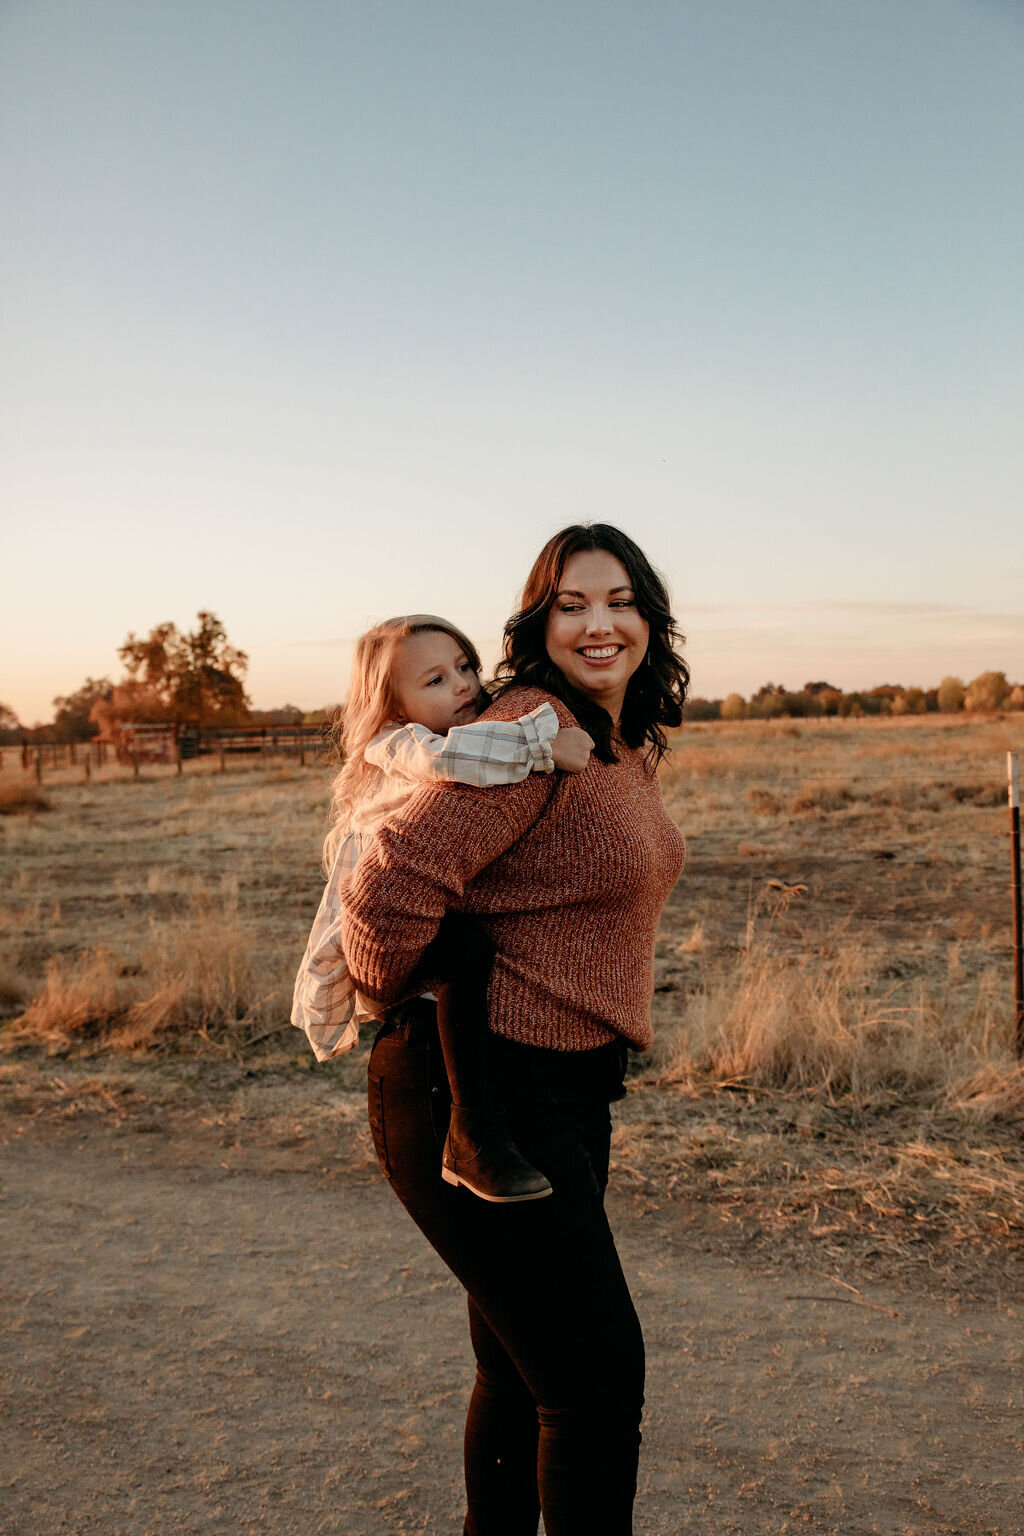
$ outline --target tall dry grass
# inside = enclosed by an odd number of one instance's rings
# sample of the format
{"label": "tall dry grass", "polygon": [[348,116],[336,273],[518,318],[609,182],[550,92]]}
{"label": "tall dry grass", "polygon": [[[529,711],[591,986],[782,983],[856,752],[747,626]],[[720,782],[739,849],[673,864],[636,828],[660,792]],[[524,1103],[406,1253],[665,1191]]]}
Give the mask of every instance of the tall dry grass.
{"label": "tall dry grass", "polygon": [[658,1038],[650,1073],[660,1084],[757,1086],[871,1106],[894,1094],[936,1108],[966,1111],[979,1117],[1024,1113],[1024,1073],[1016,1059],[1004,995],[992,973],[952,987],[918,979],[910,984],[882,979],[880,961],[863,943],[852,939],[809,959],[773,952],[769,935],[757,938],[733,963],[719,962],[699,984]]}
{"label": "tall dry grass", "polygon": [[45,984],[22,1013],[8,1027],[5,1038],[10,1045],[38,1041],[53,1050],[86,1040],[113,1050],[143,1050],[198,1039],[217,1049],[245,1044],[281,993],[261,967],[252,931],[245,926],[239,912],[237,879],[225,874],[215,888],[196,881],[183,911],[173,923],[152,921],[140,964],[130,964],[112,950],[100,947],[71,956],[53,955],[47,963]]}

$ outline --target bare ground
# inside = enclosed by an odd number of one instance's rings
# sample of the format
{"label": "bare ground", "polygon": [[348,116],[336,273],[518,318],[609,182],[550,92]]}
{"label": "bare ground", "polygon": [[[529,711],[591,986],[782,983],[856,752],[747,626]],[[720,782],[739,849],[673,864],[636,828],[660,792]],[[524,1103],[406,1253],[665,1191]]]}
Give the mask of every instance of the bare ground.
{"label": "bare ground", "polygon": [[[6,1366],[2,1529],[11,1536],[164,1536],[456,1533],[461,1529],[460,1428],[472,1373],[460,1291],[401,1211],[369,1156],[358,1095],[322,1077],[262,1082],[236,1067],[178,1066],[155,1092],[149,1068],[90,1077],[79,1063],[47,1061],[10,1069],[2,1129]],[[1015,1536],[1021,1532],[1022,1358],[1018,1270],[919,1265],[886,1282],[869,1247],[824,1255],[821,1239],[760,1244],[756,1224],[724,1220],[700,1189],[657,1199],[656,1174],[640,1182],[619,1173],[610,1208],[649,1343],[649,1391],[636,1530],[644,1536],[696,1531],[728,1536],[805,1532],[871,1536]]]}

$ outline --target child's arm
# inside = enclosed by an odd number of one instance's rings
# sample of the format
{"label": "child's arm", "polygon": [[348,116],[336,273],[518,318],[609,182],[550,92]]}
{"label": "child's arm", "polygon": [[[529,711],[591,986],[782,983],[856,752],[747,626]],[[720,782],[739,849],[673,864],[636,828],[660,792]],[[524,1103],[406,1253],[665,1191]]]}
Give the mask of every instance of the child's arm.
{"label": "child's arm", "polygon": [[342,844],[327,882],[296,977],[290,1018],[292,1025],[303,1030],[318,1061],[329,1060],[352,1049],[358,1042],[358,1022],[373,1012],[359,996],[349,972],[341,941],[341,886],[354,869],[363,846],[363,839],[352,834]]}
{"label": "child's arm", "polygon": [[560,725],[552,705],[545,703],[515,721],[484,719],[451,729],[446,735],[434,734],[418,723],[394,726],[379,734],[365,751],[365,758],[387,774],[417,783],[449,779],[478,787],[513,784],[525,779],[531,771],[551,773],[556,766],[553,747]]}

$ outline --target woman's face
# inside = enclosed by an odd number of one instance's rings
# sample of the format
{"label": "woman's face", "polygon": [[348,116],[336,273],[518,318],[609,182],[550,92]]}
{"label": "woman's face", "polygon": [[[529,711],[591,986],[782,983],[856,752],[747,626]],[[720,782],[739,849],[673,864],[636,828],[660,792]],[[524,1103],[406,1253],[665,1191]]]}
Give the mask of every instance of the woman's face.
{"label": "woman's face", "polygon": [[398,645],[392,667],[392,687],[403,721],[418,723],[437,734],[445,734],[451,727],[471,722],[479,714],[481,689],[479,676],[455,639],[443,631],[424,631],[407,636]]}
{"label": "woman's face", "polygon": [[567,560],[558,592],[547,619],[546,647],[549,658],[571,685],[605,709],[617,723],[629,681],[646,656],[650,626],[639,614],[627,570],[615,556],[604,550],[578,552]]}

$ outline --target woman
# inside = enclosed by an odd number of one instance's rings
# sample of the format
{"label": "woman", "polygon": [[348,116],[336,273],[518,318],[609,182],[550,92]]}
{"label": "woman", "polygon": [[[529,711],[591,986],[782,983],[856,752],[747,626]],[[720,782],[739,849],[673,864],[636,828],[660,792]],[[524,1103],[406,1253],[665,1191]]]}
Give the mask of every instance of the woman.
{"label": "woman", "polygon": [[[628,1536],[635,1493],[644,1371],[642,1335],[604,1211],[610,1132],[609,1102],[622,1096],[626,1051],[649,1046],[654,940],[660,910],[684,863],[683,840],[663,809],[654,770],[665,749],[664,727],[679,724],[688,677],[663,584],[633,540],[611,526],[568,527],[547,543],[529,575],[520,612],[507,625],[502,691],[486,718],[512,719],[547,700],[563,725],[581,725],[596,743],[588,769],[486,790],[445,783],[420,790],[362,858],[344,897],[343,932],[349,968],[360,991],[391,1008],[369,1062],[370,1117],[377,1154],[400,1200],[467,1291],[477,1375],[466,1426],[467,1536],[535,1536],[541,1511],[547,1536]],[[554,1186],[552,1198],[509,1206],[487,1206],[440,1181],[437,1158],[446,1130],[445,1080],[429,1003],[415,996],[430,980],[428,947],[450,906],[480,916],[497,950],[490,989],[490,1071],[517,1146]]]}

